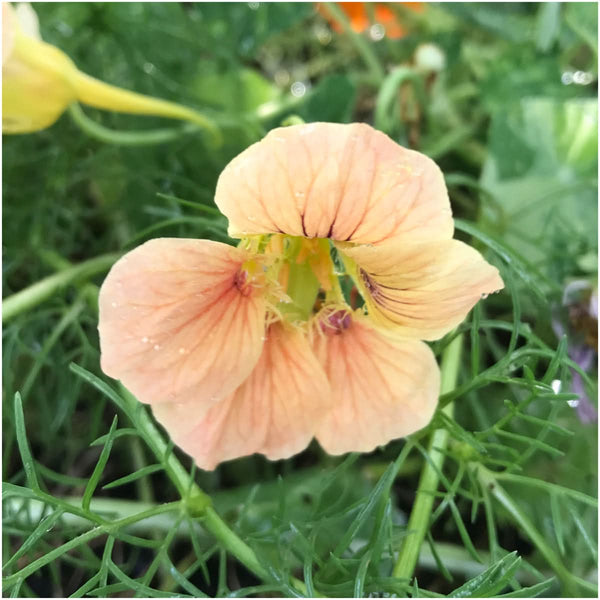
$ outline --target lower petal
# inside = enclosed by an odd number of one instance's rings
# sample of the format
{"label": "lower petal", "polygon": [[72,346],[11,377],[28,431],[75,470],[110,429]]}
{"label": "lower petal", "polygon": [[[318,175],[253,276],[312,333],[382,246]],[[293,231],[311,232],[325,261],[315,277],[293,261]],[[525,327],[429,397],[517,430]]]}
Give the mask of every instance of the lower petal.
{"label": "lower petal", "polygon": [[153,408],[154,415],[165,427],[176,444],[193,457],[199,467],[210,470],[221,462],[255,453],[262,453],[272,460],[287,458],[301,451],[307,446],[330,403],[329,385],[304,333],[300,330],[277,323],[270,326],[261,356],[252,374],[235,392],[205,413],[193,402],[176,405],[158,405]]}
{"label": "lower petal", "polygon": [[479,252],[456,239],[422,244],[412,244],[395,241],[373,246],[338,244],[338,248],[356,263],[358,283],[371,317],[400,336],[429,340],[439,339],[463,321],[471,309],[480,299],[503,288],[503,282],[496,268],[485,261]]}
{"label": "lower petal", "polygon": [[327,374],[332,389],[332,407],[318,428],[316,437],[326,452],[335,455],[353,451],[368,452],[394,439],[413,433],[428,424],[436,408],[440,387],[440,373],[432,351],[421,341],[390,339],[372,327],[365,317],[356,313],[349,319],[345,319],[336,332],[330,333],[323,328],[314,337],[315,353],[322,363]]}
{"label": "lower petal", "polygon": [[99,326],[102,370],[120,381],[142,402],[151,403],[193,401],[206,409],[213,403],[231,393],[250,374],[260,355],[263,343],[266,310],[263,291],[245,279],[243,264],[249,257],[247,253],[224,244],[204,240],[156,239],[144,244],[121,258],[113,267],[101,288]]}

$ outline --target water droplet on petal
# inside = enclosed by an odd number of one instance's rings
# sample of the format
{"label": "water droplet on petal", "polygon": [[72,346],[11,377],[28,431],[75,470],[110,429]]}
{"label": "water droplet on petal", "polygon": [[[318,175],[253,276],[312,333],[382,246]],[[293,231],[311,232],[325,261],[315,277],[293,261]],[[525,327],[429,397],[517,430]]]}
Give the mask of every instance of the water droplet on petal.
{"label": "water droplet on petal", "polygon": [[179,347],[179,353],[183,355],[183,353],[184,355],[186,351],[185,348],[181,347],[180,349]]}
{"label": "water droplet on petal", "polygon": [[148,343],[149,340],[148,337],[143,337],[141,341],[145,344]]}
{"label": "water droplet on petal", "polygon": [[117,307],[117,303],[116,302],[112,302],[111,305],[114,309],[115,308]]}
{"label": "water droplet on petal", "polygon": [[481,295],[481,299],[485,299],[488,298],[489,294],[487,293],[482,293]]}
{"label": "water droplet on petal", "polygon": [[160,349],[160,345],[156,344],[155,346],[154,344],[154,350],[157,351]]}

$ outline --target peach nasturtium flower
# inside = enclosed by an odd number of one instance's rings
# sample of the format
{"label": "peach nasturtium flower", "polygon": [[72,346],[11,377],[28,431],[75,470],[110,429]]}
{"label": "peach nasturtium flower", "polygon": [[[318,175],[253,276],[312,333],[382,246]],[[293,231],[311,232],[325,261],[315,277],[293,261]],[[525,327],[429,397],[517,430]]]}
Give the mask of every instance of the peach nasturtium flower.
{"label": "peach nasturtium flower", "polygon": [[[120,380],[143,402],[151,404],[155,415],[182,449],[189,453],[201,468],[212,469],[221,461],[258,452],[272,459],[286,458],[305,448],[314,436],[329,454],[369,450],[426,426],[435,410],[439,389],[439,370],[430,348],[421,340],[436,340],[455,327],[481,297],[504,287],[497,270],[470,247],[454,239],[452,214],[442,174],[434,162],[422,154],[404,148],[366,124],[317,123],[276,129],[229,162],[218,180],[215,202],[229,220],[229,235],[241,240],[237,248],[207,240],[154,239],[131,251],[116,263],[101,288],[99,326],[103,371]],[[352,281],[364,299],[364,306],[355,310],[347,304],[340,281]]]}
{"label": "peach nasturtium flower", "polygon": [[8,3],[2,2],[2,131],[9,134],[28,133],[46,128],[52,125],[72,103],[78,102],[99,108],[134,114],[154,115],[187,120],[214,131],[214,125],[204,116],[193,110],[172,102],[154,98],[112,86],[79,71],[71,59],[58,48],[43,41],[40,36],[37,15],[29,4],[20,4],[16,10]]}

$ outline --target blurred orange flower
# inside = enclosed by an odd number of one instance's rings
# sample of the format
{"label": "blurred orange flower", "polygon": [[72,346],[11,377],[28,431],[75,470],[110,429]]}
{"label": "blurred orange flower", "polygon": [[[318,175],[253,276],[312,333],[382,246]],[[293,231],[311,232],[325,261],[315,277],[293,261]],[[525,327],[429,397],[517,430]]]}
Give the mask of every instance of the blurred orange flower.
{"label": "blurred orange flower", "polygon": [[[338,2],[337,5],[343,10],[350,20],[351,26],[355,32],[361,33],[367,30],[374,24],[379,24],[383,26],[388,37],[394,39],[403,38],[406,34],[406,28],[398,19],[396,13],[389,7],[387,3],[370,3],[372,8],[368,8],[366,2]],[[319,12],[328,19],[335,31],[342,32],[342,27],[339,22],[332,17],[324,4],[320,3],[318,5]],[[401,5],[415,12],[422,12],[425,7],[425,3],[419,2],[400,2]],[[372,16],[374,20],[370,20]]]}

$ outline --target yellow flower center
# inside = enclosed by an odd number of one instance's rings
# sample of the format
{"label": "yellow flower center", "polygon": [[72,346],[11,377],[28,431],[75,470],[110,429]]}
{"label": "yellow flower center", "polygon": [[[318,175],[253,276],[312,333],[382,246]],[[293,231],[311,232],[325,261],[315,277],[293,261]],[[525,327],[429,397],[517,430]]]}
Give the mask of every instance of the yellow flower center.
{"label": "yellow flower center", "polygon": [[[263,266],[267,284],[271,284],[274,304],[278,312],[288,321],[307,320],[320,309],[322,305],[333,302],[344,303],[344,299],[331,255],[331,247],[328,239],[320,238],[307,238],[282,234],[272,234],[243,238],[239,246],[264,257]],[[255,262],[251,259],[244,267],[244,272],[250,272],[249,264]]]}

